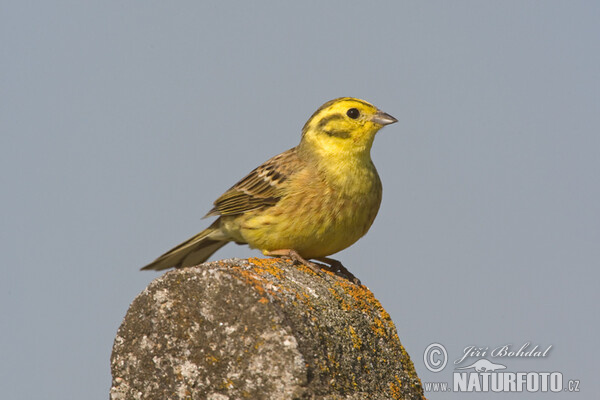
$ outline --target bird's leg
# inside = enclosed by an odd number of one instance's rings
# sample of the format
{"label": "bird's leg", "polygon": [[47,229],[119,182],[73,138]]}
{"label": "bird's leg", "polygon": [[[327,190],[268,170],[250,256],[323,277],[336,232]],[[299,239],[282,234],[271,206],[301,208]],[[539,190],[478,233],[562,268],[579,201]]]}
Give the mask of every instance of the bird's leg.
{"label": "bird's leg", "polygon": [[302,264],[310,268],[313,272],[318,273],[320,272],[322,268],[320,264],[313,263],[305,259],[301,256],[293,249],[278,249],[280,250],[267,251],[263,251],[263,254],[267,256],[286,257],[290,259],[295,263]]}
{"label": "bird's leg", "polygon": [[360,280],[356,277],[338,260],[326,257],[320,257],[314,259],[329,264],[330,270],[336,274],[336,275],[341,276],[356,284],[360,286],[362,284]]}
{"label": "bird's leg", "polygon": [[263,254],[267,256],[284,257],[291,259],[295,263],[302,264],[310,268],[313,272],[318,273],[323,269],[334,273],[358,285],[361,285],[361,281],[357,278],[347,269],[343,265],[340,261],[326,257],[314,258],[326,264],[314,263],[309,261],[304,258],[293,249],[277,249],[279,250],[267,251],[263,251]]}

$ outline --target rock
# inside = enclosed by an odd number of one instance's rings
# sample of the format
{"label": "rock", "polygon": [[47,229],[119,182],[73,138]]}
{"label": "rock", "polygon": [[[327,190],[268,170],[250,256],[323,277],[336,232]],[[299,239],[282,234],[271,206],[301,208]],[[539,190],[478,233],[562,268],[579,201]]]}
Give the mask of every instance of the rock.
{"label": "rock", "polygon": [[315,273],[309,269],[281,259],[230,259],[172,271],[156,279],[133,301],[115,339],[111,361],[113,380],[110,399],[209,399],[213,400],[258,399],[424,399],[423,391],[411,360],[399,341],[395,327],[388,314],[365,286],[358,286],[329,272]]}

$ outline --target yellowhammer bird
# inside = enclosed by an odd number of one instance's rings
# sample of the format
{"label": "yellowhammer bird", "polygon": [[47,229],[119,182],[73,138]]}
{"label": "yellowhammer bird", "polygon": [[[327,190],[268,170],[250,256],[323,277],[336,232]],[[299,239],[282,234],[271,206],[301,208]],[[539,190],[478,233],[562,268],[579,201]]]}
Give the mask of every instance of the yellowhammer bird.
{"label": "yellowhammer bird", "polygon": [[373,223],[381,202],[382,188],[380,179],[370,156],[370,152],[375,135],[383,126],[397,122],[395,118],[362,100],[345,97],[332,100],[322,105],[304,125],[299,145],[270,159],[251,172],[216,200],[212,209],[205,216],[220,216],[208,228],[164,254],[142,269],[147,270],[160,270],[172,267],[178,268],[196,265],[203,262],[221,247],[231,241],[258,249],[266,256],[284,256],[316,269],[307,259],[315,259],[348,271],[337,261],[326,257],[350,246],[365,234]]}

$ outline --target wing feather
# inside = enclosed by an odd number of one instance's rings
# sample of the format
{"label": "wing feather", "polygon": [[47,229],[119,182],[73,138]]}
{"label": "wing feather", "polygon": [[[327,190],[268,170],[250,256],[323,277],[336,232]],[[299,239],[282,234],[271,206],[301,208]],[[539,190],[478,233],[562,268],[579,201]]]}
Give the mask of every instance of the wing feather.
{"label": "wing feather", "polygon": [[241,214],[245,212],[275,205],[281,197],[285,182],[294,174],[301,169],[304,164],[297,154],[296,148],[293,148],[270,159],[255,169],[228,190],[214,202],[214,206],[206,215],[205,217],[219,215],[232,215]]}

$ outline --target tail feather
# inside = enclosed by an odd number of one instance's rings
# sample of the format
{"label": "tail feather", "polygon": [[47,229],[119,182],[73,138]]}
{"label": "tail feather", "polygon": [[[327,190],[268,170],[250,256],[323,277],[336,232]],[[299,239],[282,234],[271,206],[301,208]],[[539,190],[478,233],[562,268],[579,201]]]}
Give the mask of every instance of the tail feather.
{"label": "tail feather", "polygon": [[197,265],[205,261],[216,251],[229,242],[229,240],[220,240],[211,238],[211,234],[215,234],[213,236],[220,236],[219,219],[208,228],[170,250],[156,259],[156,260],[142,268],[142,270],[161,270],[174,267],[179,268]]}

